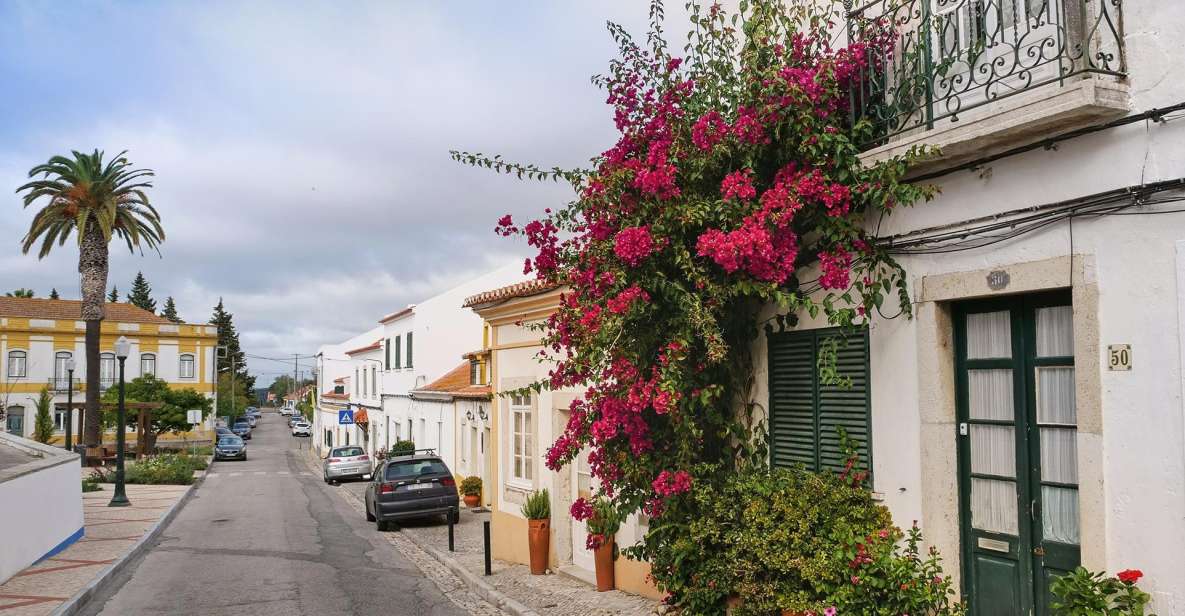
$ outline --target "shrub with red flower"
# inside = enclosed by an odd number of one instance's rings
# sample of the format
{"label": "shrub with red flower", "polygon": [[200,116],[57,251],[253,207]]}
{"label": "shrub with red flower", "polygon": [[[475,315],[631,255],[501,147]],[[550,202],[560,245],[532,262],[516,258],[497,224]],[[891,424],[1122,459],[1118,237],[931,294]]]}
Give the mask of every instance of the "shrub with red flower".
{"label": "shrub with red flower", "polygon": [[[752,0],[736,22],[719,6],[692,11],[687,57],[671,56],[656,20],[644,45],[615,24],[609,27],[621,51],[595,83],[606,90],[620,138],[586,170],[548,170],[468,153],[452,153],[461,162],[534,179],[562,179],[573,183],[576,200],[520,228],[507,216],[498,223],[499,234],[523,234],[537,253],[531,261],[537,277],[566,286],[563,303],[544,326],[544,346],[552,367],[545,387],[583,391],[566,428],[546,454],[547,467],[559,470],[586,448],[601,492],[622,515],[645,509],[672,529],[696,514],[688,496],[692,488],[758,456],[747,408],[750,347],[759,307],[773,303],[788,311],[825,315],[831,323],[848,326],[877,311],[895,288],[900,311],[911,308],[901,269],[867,231],[866,220],[929,197],[932,189],[903,182],[904,171],[919,152],[867,166],[857,154],[877,129],[849,113],[853,86],[893,52],[891,33],[880,23],[853,24],[857,39],[838,46],[828,24],[843,24],[843,3],[789,3],[779,0]],[[650,533],[626,553],[658,561],[675,535]],[[653,571],[659,587],[675,572]],[[663,13],[659,5],[651,13],[659,21]]]}

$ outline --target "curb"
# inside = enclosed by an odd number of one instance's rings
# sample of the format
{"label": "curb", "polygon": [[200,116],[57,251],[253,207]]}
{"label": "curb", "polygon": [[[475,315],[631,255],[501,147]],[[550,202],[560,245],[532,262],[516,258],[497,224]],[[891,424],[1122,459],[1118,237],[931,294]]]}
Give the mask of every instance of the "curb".
{"label": "curb", "polygon": [[[420,538],[412,534],[400,532],[399,536],[407,539],[447,568],[462,581],[468,585],[473,592],[490,604],[514,616],[541,616],[539,613],[495,588],[452,558],[446,555]],[[347,492],[340,492],[342,498],[357,500],[353,495]],[[306,462],[312,463],[312,454],[306,457]]]}
{"label": "curb", "polygon": [[[132,560],[148,549],[148,545],[155,540],[189,500],[204,481],[205,472],[200,476],[196,477],[185,493],[136,543],[126,554],[100,572],[99,575],[53,611],[50,616],[71,616],[80,612],[87,604],[91,598],[111,585],[116,575],[123,571]],[[206,471],[213,465],[212,461]]]}

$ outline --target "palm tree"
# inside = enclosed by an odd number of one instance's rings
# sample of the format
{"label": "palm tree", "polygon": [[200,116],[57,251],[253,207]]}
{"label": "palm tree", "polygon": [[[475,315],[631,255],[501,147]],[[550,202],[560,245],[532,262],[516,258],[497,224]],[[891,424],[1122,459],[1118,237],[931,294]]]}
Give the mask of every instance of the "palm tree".
{"label": "palm tree", "polygon": [[26,208],[44,197],[49,201],[36,213],[22,242],[23,253],[27,253],[40,241],[38,259],[46,257],[56,245],[63,246],[71,234],[75,234],[79,249],[79,269],[82,300],[81,317],[85,322],[86,378],[85,433],[82,438],[87,446],[99,446],[101,435],[99,367],[100,345],[100,325],[104,315],[104,294],[108,280],[109,244],[115,235],[124,240],[130,251],[143,250],[142,246],[159,251],[159,245],[165,238],[159,215],[144,191],[153,185],[145,179],[155,175],[150,169],[134,169],[123,152],[104,164],[104,152],[97,150],[90,154],[73,151],[72,157],[56,156],[30,170],[28,176],[32,180],[17,189]]}
{"label": "palm tree", "polygon": [[31,289],[19,288],[15,290],[5,294],[6,297],[23,298],[35,298],[35,292]]}

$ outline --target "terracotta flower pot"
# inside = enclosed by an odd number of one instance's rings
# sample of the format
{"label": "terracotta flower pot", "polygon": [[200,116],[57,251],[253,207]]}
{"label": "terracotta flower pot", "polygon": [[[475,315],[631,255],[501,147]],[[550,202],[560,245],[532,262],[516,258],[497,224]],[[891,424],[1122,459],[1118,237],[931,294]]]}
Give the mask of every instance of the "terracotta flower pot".
{"label": "terracotta flower pot", "polygon": [[603,592],[615,589],[615,576],[613,555],[614,547],[614,540],[611,536],[603,539],[599,546],[594,551],[597,591]]}
{"label": "terracotta flower pot", "polygon": [[539,520],[528,520],[528,536],[530,560],[530,572],[534,575],[543,575],[548,567],[549,555],[550,527],[549,518]]}
{"label": "terracotta flower pot", "polygon": [[480,502],[480,495],[475,494],[471,495],[467,494],[463,496],[463,501],[466,507],[470,508],[474,508],[478,506]]}

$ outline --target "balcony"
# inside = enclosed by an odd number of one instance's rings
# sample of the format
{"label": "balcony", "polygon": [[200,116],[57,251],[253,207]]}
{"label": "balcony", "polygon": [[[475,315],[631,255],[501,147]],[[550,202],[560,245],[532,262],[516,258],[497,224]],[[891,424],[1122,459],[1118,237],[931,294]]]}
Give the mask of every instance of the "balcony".
{"label": "balcony", "polygon": [[[47,387],[50,392],[54,394],[66,394],[72,387],[75,392],[83,392],[87,389],[85,379],[76,378],[72,380],[66,377],[52,377],[47,380]],[[105,391],[115,385],[115,378],[100,377],[100,391]]]}
{"label": "balcony", "polygon": [[942,155],[921,164],[919,170],[935,170],[1126,114],[1129,108],[1125,79],[1127,70],[1120,27],[1121,0],[873,0],[848,11],[848,36],[854,40],[874,24],[894,28],[895,46],[889,57],[871,57],[862,79],[855,80],[850,103],[853,121],[868,120],[871,137],[863,144],[865,161],[883,160],[922,144],[939,147]]}

